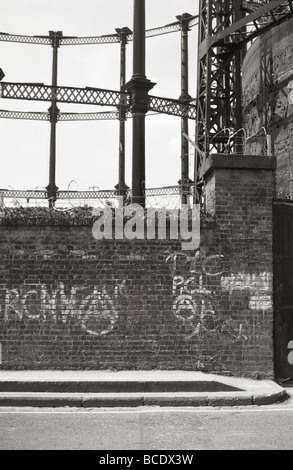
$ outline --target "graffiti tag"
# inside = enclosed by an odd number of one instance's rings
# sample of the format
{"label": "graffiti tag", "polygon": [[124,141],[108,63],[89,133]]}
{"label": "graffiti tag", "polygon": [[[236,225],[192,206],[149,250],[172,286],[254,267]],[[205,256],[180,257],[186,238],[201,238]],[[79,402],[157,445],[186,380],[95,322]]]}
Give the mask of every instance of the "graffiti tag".
{"label": "graffiti tag", "polygon": [[6,289],[4,312],[4,321],[8,322],[12,317],[18,321],[22,321],[26,319],[34,320],[38,320],[44,323],[53,321],[55,323],[60,322],[68,325],[71,319],[75,319],[83,330],[91,335],[98,336],[106,335],[112,331],[117,321],[119,312],[118,305],[118,299],[124,287],[124,283],[115,287],[113,294],[109,293],[105,286],[93,288],[90,293],[85,287],[80,286],[76,286],[66,289],[64,284],[60,283],[56,288],[50,289],[45,285],[30,286],[26,285],[22,286],[17,289]]}

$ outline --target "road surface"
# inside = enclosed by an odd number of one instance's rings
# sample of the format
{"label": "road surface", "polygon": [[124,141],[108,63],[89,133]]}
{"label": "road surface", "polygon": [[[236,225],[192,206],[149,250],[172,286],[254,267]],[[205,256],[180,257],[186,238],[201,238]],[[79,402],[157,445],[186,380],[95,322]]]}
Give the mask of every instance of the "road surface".
{"label": "road surface", "polygon": [[225,407],[221,408],[206,407],[198,408],[159,408],[153,407],[110,409],[93,409],[63,408],[47,409],[35,408],[0,408],[0,450],[7,450],[164,450],[293,450],[293,395],[290,399],[284,403],[259,407],[251,406],[232,408]]}

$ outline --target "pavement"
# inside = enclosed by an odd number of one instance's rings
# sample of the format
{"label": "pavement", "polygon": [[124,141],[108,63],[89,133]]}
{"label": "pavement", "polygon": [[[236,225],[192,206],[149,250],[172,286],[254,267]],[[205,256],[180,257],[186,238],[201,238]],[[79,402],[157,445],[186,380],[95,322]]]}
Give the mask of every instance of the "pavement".
{"label": "pavement", "polygon": [[174,406],[189,406],[193,407],[204,406],[225,406],[268,405],[284,401],[290,398],[289,388],[278,384],[272,380],[255,380],[244,378],[224,376],[199,372],[179,371],[122,371],[118,372],[102,371],[50,371],[37,370],[33,371],[0,371],[0,406],[19,407],[68,407],[89,408],[159,406],[163,407]]}

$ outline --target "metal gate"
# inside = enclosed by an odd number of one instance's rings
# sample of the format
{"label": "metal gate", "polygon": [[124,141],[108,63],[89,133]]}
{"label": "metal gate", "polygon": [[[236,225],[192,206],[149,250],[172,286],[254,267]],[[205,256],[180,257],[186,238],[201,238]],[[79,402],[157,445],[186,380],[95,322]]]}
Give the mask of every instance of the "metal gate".
{"label": "metal gate", "polygon": [[281,381],[286,379],[293,378],[293,201],[274,201],[274,228],[273,232],[274,240],[274,335],[275,378]]}

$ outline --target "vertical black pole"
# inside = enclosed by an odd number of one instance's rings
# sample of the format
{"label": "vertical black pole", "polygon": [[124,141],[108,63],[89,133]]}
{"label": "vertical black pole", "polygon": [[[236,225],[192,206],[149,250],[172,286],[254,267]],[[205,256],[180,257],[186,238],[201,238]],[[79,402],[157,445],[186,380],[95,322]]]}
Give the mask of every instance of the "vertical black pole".
{"label": "vertical black pole", "polygon": [[[125,132],[126,112],[127,106],[126,99],[122,94],[119,107],[119,166],[118,183],[115,187],[119,196],[123,196],[125,202],[128,189],[129,189],[125,182]],[[120,38],[120,43],[121,47],[120,54],[120,88],[121,92],[125,92],[126,72],[126,52],[127,36],[133,32],[128,28],[126,27],[121,29],[116,29],[117,32]]]}
{"label": "vertical black pole", "polygon": [[53,207],[57,198],[57,194],[58,188],[56,185],[56,127],[59,110],[56,103],[56,96],[54,92],[54,88],[57,87],[58,58],[59,39],[63,36],[61,31],[55,32],[50,31],[49,34],[52,41],[53,53],[52,78],[52,84],[53,90],[52,94],[51,107],[49,108],[51,128],[50,143],[50,151],[49,174],[49,183],[46,189],[48,194],[49,203],[49,207]]}
{"label": "vertical black pole", "polygon": [[145,15],[145,0],[134,0],[134,12],[133,35],[133,78],[146,78],[145,73],[145,56],[146,52],[145,39],[145,22],[146,24]]}
{"label": "vertical black pole", "polygon": [[185,12],[184,14],[176,17],[180,22],[181,26],[181,94],[180,99],[183,105],[182,107],[181,130],[181,180],[178,182],[181,186],[181,200],[182,204],[187,204],[188,200],[188,195],[190,191],[190,183],[192,183],[189,179],[189,145],[187,140],[184,136],[184,134],[188,135],[188,129],[189,131],[187,108],[184,109],[184,104],[188,104],[192,99],[189,93],[189,82],[188,78],[189,71],[188,48],[188,40],[189,22],[192,17],[193,16]]}
{"label": "vertical black pole", "polygon": [[148,92],[155,84],[146,79],[145,68],[145,0],[134,0],[134,14],[133,37],[133,74],[132,79],[125,87],[131,94],[131,110],[133,115],[132,162],[132,202],[140,204],[145,208],[145,116],[148,110]]}

